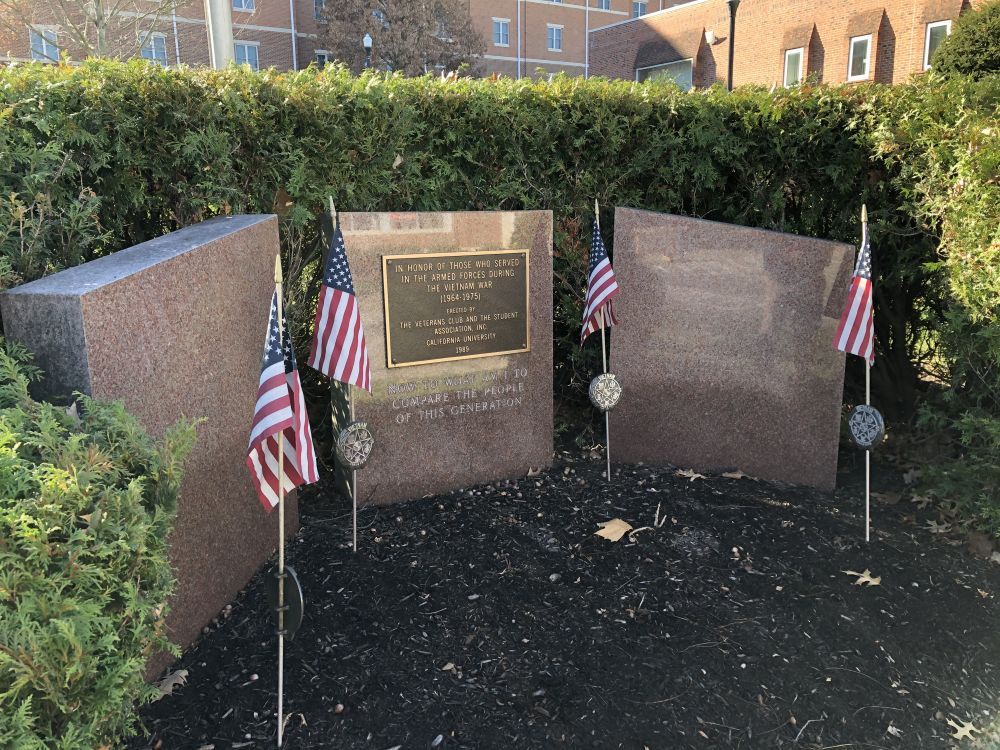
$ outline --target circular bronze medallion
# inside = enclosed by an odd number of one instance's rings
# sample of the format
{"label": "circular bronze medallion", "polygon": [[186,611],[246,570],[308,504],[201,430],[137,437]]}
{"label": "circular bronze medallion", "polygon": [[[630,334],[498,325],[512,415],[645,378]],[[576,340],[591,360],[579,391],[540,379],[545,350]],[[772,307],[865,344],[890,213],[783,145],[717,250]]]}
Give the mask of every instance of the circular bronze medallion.
{"label": "circular bronze medallion", "polygon": [[374,439],[365,421],[356,421],[351,423],[339,433],[336,443],[336,454],[342,465],[347,468],[353,470],[362,468],[366,463],[374,445]]}
{"label": "circular bronze medallion", "polygon": [[616,406],[622,396],[622,388],[615,375],[610,373],[605,373],[595,377],[591,382],[589,388],[589,398],[594,406],[603,412],[608,412]]}
{"label": "circular bronze medallion", "polygon": [[866,450],[871,450],[881,442],[885,434],[885,425],[883,417],[877,409],[868,405],[858,405],[851,412],[848,419],[848,426],[852,440],[859,449]]}

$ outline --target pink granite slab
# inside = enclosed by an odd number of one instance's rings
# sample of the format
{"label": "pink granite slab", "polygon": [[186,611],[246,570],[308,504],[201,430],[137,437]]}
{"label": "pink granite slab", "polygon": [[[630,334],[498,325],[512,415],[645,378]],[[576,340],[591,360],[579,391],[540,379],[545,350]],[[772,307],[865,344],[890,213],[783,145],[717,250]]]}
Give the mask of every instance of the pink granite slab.
{"label": "pink granite slab", "polygon": [[[170,559],[179,580],[167,622],[170,639],[182,647],[190,644],[277,548],[277,513],[266,514],[252,487],[244,461],[256,395],[262,349],[273,286],[273,266],[278,247],[278,224],[275,216],[238,216],[213,219],[12,290],[1,297],[6,336],[26,344],[46,372],[42,395],[60,401],[77,389],[104,400],[120,400],[156,438],[180,418],[203,418],[196,447],[187,462],[175,526],[170,537]],[[289,536],[299,527],[294,495],[285,508]],[[161,655],[152,661],[151,673],[170,661]]]}
{"label": "pink granite slab", "polygon": [[[368,421],[376,442],[368,464],[358,472],[358,495],[360,504],[382,504],[466,487],[482,482],[525,475],[529,468],[550,465],[553,452],[552,335],[552,214],[547,211],[515,212],[401,213],[342,213],[341,222],[372,364],[373,396],[356,389],[356,418]],[[520,248],[529,251],[530,351],[518,353],[394,368],[387,367],[382,268],[382,255],[474,252]]]}
{"label": "pink granite slab", "polygon": [[831,346],[846,294],[854,255],[852,246],[823,240],[619,207],[615,216],[614,266],[622,289],[615,308],[620,323],[612,333],[610,366],[625,388],[622,400],[611,416],[612,460],[624,462],[667,463],[706,472],[738,469],[757,477],[831,489],[835,484],[845,356]]}

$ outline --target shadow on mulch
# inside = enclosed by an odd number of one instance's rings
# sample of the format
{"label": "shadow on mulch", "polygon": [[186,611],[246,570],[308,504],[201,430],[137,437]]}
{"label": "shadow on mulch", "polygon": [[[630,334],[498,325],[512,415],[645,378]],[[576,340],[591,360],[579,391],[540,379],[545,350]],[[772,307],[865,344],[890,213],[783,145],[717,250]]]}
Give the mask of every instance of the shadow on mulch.
{"label": "shadow on mulch", "polygon": [[[1000,569],[916,525],[931,515],[908,502],[874,507],[872,544],[864,545],[857,466],[835,495],[721,476],[690,481],[665,468],[618,467],[611,485],[603,480],[603,462],[563,454],[555,469],[535,476],[380,509],[363,509],[360,552],[351,554],[347,503],[322,488],[303,497],[303,531],[290,542],[288,555],[307,596],[306,620],[286,651],[286,748],[738,748],[940,748],[956,746],[948,720],[983,728],[994,721],[1000,694]],[[174,667],[189,670],[188,684],[142,712],[150,736],[133,741],[131,748],[274,747],[276,646],[260,573],[215,628]],[[653,527],[658,507],[663,524],[613,543],[593,536],[599,522],[619,516],[635,527]],[[859,586],[843,570],[866,571],[882,579],[879,587]]]}

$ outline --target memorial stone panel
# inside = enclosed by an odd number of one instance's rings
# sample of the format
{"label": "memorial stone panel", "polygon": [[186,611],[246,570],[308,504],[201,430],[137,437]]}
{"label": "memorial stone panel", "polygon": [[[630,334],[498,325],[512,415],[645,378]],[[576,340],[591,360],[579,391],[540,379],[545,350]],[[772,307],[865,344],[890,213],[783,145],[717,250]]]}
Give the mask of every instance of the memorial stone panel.
{"label": "memorial stone panel", "polygon": [[611,416],[611,438],[614,460],[625,462],[667,463],[706,472],[738,469],[757,477],[831,489],[835,486],[845,356],[831,345],[845,299],[854,257],[853,246],[805,237],[619,207],[615,215],[614,267],[622,290],[614,306],[620,324],[612,332],[610,366],[622,383],[624,395]]}
{"label": "memorial stone panel", "polygon": [[[191,643],[276,549],[278,513],[265,513],[249,480],[244,460],[257,391],[260,361],[273,287],[273,266],[278,247],[278,221],[273,215],[219,217],[10,290],[0,297],[5,335],[26,345],[46,374],[34,395],[65,403],[76,389],[103,400],[121,400],[151,434],[157,437],[180,418],[204,418],[195,448],[187,460],[175,526],[170,537],[170,560],[179,580],[167,621],[168,637],[183,648]],[[290,534],[298,528],[295,494],[286,503],[286,525]],[[162,654],[152,661],[151,672],[170,660]]]}
{"label": "memorial stone panel", "polygon": [[359,504],[382,504],[525,474],[529,468],[550,465],[553,449],[552,348],[552,217],[548,211],[520,212],[396,213],[342,213],[340,218],[371,359],[374,395],[355,389],[355,418],[367,422],[376,442],[367,463],[357,474]]}

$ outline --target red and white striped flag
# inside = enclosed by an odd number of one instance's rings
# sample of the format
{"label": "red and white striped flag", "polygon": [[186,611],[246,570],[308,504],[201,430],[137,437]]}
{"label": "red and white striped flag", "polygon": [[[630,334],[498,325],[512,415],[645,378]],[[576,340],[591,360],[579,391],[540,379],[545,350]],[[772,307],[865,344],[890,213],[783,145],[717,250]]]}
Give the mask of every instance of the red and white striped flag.
{"label": "red and white striped flag", "polygon": [[278,322],[277,290],[273,297],[246,462],[251,474],[251,479],[265,508],[269,511],[279,503],[278,439],[283,440],[283,469],[282,484],[286,493],[298,486],[318,481],[318,471],[305,402],[293,349],[287,328],[287,321]]}
{"label": "red and white striped flag", "polygon": [[617,324],[612,307],[612,299],[619,293],[619,287],[601,236],[599,224],[595,219],[589,262],[588,282],[580,341],[582,347],[587,336],[601,328],[600,314],[603,309],[604,328]]}
{"label": "red and white striped flag", "polygon": [[307,364],[331,378],[372,392],[370,362],[352,277],[347,258],[343,236],[338,221],[335,226],[329,250],[314,323],[314,336]]}
{"label": "red and white striped flag", "polygon": [[870,241],[867,222],[863,222],[863,234],[860,252],[854,271],[846,305],[835,335],[834,346],[838,350],[866,358],[870,367],[874,362],[873,291]]}

